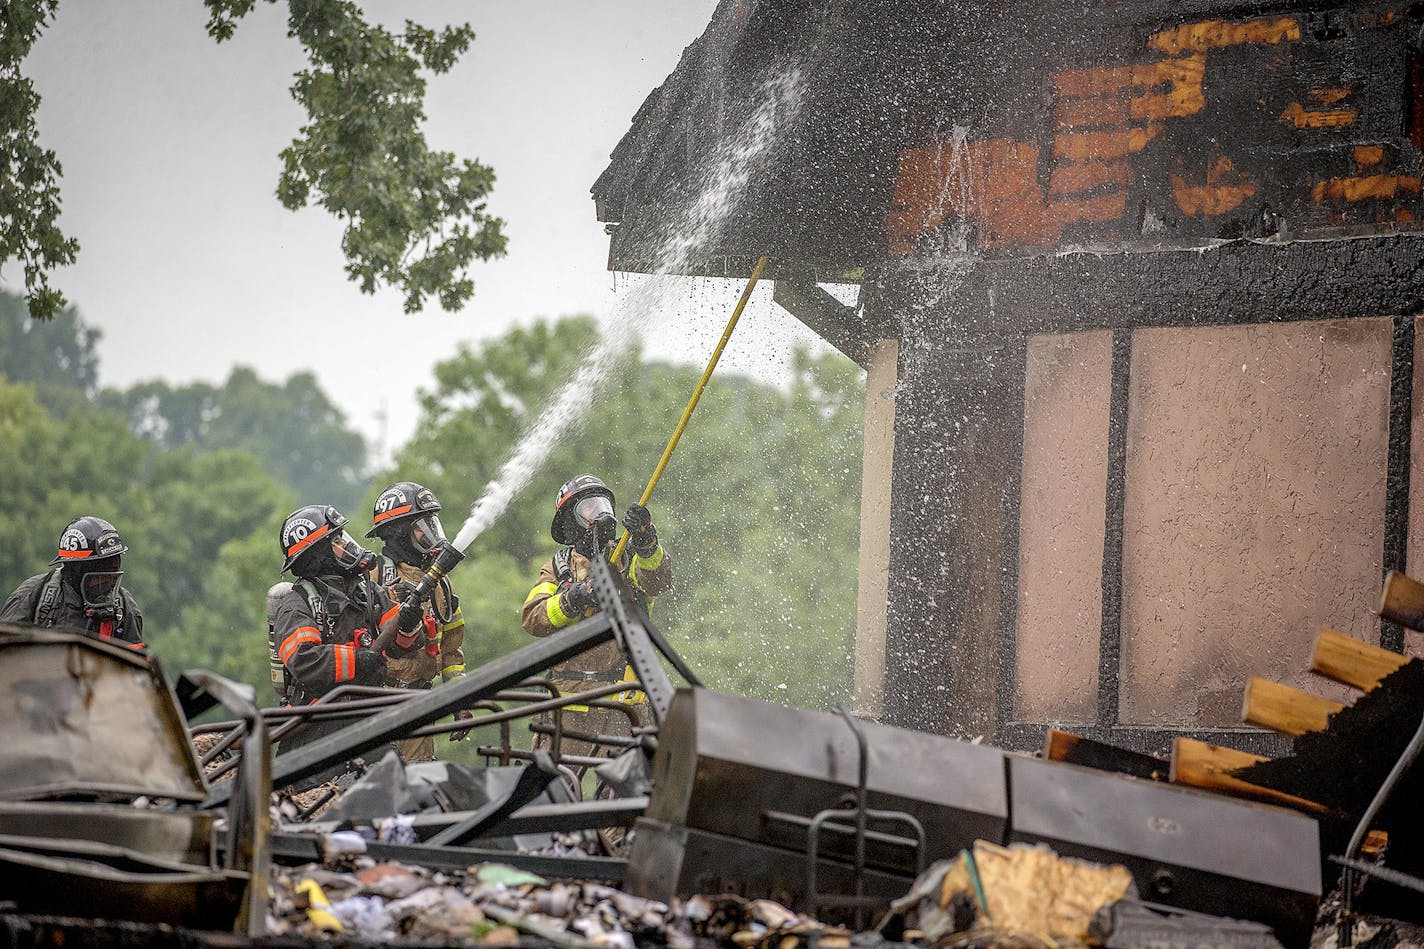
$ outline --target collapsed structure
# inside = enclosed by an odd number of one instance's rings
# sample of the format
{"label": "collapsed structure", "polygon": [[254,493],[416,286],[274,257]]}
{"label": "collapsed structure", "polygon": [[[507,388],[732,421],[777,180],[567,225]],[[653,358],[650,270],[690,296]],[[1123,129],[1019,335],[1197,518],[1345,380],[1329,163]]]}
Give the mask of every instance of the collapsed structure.
{"label": "collapsed structure", "polygon": [[[255,709],[249,691],[203,672],[187,673],[171,694],[157,669],[131,653],[83,636],[13,627],[0,629],[11,731],[0,819],[0,877],[19,917],[0,915],[0,935],[20,946],[37,931],[73,946],[108,944],[114,923],[73,921],[73,892],[88,895],[84,916],[164,926],[139,930],[145,942],[203,942],[170,926],[225,930],[256,940],[294,912],[317,928],[395,938],[397,925],[467,940],[492,919],[545,945],[590,945],[589,920],[558,917],[582,907],[642,932],[646,944],[694,944],[715,915],[699,894],[731,894],[755,938],[814,934],[834,947],[874,924],[875,939],[923,939],[926,932],[993,931],[993,918],[1067,890],[1094,893],[1043,923],[1111,947],[1142,944],[1305,946],[1323,895],[1341,866],[1407,890],[1424,881],[1360,859],[1362,830],[1379,825],[1418,863],[1419,823],[1408,810],[1338,795],[1329,807],[1279,788],[1300,778],[1243,770],[1256,761],[1235,760],[1209,780],[1179,774],[1178,757],[1143,772],[1140,754],[1080,739],[1050,744],[1044,760],[929,734],[718,694],[703,688],[602,560],[591,567],[600,613],[435,691],[361,689],[298,708]],[[469,727],[470,722],[436,723],[458,708],[478,708],[485,726],[555,711],[593,697],[538,691],[549,665],[611,641],[618,643],[645,689],[654,721],[597,771],[606,793],[587,800],[571,767],[597,761],[500,743],[481,749],[490,759],[532,758],[528,765],[465,773],[454,765],[371,760],[390,740]],[[365,777],[298,810],[269,814],[269,790],[354,759]],[[218,703],[239,713],[237,720],[193,728],[220,737],[206,744],[205,766],[234,753],[235,775],[203,777],[184,726]],[[274,736],[303,722],[335,718],[350,724],[270,760]],[[607,855],[569,849],[551,834],[632,826],[632,842],[599,839]],[[1361,731],[1392,756],[1415,718],[1407,712]],[[1358,682],[1384,661],[1369,652],[1343,661],[1336,650],[1336,677]],[[1390,616],[1424,626],[1424,587],[1401,581],[1412,602]],[[1253,721],[1301,734],[1298,720],[1266,703]],[[596,885],[531,892],[551,879],[621,884],[626,894]],[[1419,705],[1418,685],[1375,706]],[[356,893],[332,905],[323,884]],[[1416,784],[1408,750],[1395,768]],[[1354,838],[1342,847],[1339,830],[1358,820]],[[974,885],[950,899],[955,874]],[[914,932],[887,910],[922,919]],[[688,682],[675,690],[664,660]]]}
{"label": "collapsed structure", "polygon": [[[1140,750],[1161,750],[1177,731],[1266,753],[1285,750],[1277,738],[1237,727],[1238,683],[1257,673],[1298,686],[1318,623],[1398,651],[1405,643],[1399,627],[1370,618],[1371,591],[1384,568],[1416,565],[1424,510],[1415,463],[1416,316],[1423,294],[1421,9],[1411,1],[912,4],[726,0],[667,81],[648,98],[593,189],[599,220],[609,223],[611,269],[649,270],[680,196],[705,188],[698,162],[790,80],[800,92],[733,214],[685,255],[687,272],[744,277],[765,253],[780,305],[867,370],[856,710],[902,726],[1037,748],[1049,723]],[[858,284],[858,304],[842,306],[823,283]]]}
{"label": "collapsed structure", "polygon": [[[725,0],[669,81],[648,100],[594,190],[616,270],[650,269],[673,208],[701,186],[697,161],[772,89],[796,88],[782,132],[732,219],[684,256],[688,273],[742,275],[765,254],[780,304],[868,370],[856,702],[870,720],[772,706],[708,692],[595,559],[599,614],[430,692],[346,689],[304,709],[257,710],[239,688],[207,674],[184,676],[174,698],[142,660],[89,640],[17,629],[0,631],[10,723],[56,744],[11,740],[0,786],[0,866],[19,917],[0,914],[0,933],[48,932],[72,946],[113,942],[113,932],[60,921],[70,891],[90,894],[94,917],[231,930],[256,941],[285,913],[329,930],[336,893],[404,904],[392,924],[425,914],[452,940],[493,919],[544,945],[595,942],[556,913],[603,906],[625,939],[689,946],[733,910],[692,894],[730,890],[752,941],[803,937],[836,948],[877,918],[879,938],[916,938],[884,912],[919,913],[920,936],[985,929],[1022,843],[1100,864],[1093,880],[1105,917],[1077,929],[1108,945],[1170,943],[1301,946],[1340,867],[1412,894],[1423,854],[1413,816],[1377,803],[1380,780],[1405,799],[1417,789],[1418,664],[1399,654],[1424,607],[1370,612],[1381,567],[1406,565],[1421,536],[1412,461],[1416,316],[1424,280],[1419,150],[1424,144],[1419,8],[1406,2],[1245,3],[944,6]],[[501,766],[479,776],[366,759],[364,782],[271,817],[268,793],[407,736],[468,728],[438,720],[467,707],[488,727],[551,714],[549,755],[502,740],[481,750]],[[559,753],[564,705],[596,703],[626,682],[565,697],[548,687],[548,667],[612,640],[622,646],[656,719],[631,739],[580,735],[626,754],[586,801],[580,771],[599,763]],[[272,738],[311,719],[346,719],[345,728],[270,761]],[[1342,784],[1339,746],[1372,748],[1371,768]],[[1077,870],[1033,850],[1029,871],[1054,882]],[[594,852],[565,849],[557,834],[603,830]],[[845,307],[821,283],[858,283],[860,302]],[[236,713],[235,721],[193,725],[214,701]],[[112,702],[124,703],[125,735],[101,727]],[[197,760],[184,728],[215,735]],[[145,941],[192,939],[150,927]],[[1301,692],[1312,673],[1337,684]]]}

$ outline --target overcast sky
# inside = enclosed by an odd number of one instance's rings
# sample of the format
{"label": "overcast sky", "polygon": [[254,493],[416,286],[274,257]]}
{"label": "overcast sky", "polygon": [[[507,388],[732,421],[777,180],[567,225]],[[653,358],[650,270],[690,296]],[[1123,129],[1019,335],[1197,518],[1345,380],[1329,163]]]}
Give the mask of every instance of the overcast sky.
{"label": "overcast sky", "polygon": [[[606,319],[616,304],[615,282],[606,268],[607,243],[588,191],[643,100],[674,68],[682,51],[707,26],[716,0],[507,0],[503,2],[363,2],[367,14],[395,26],[407,15],[428,26],[470,21],[478,37],[457,67],[429,84],[427,134],[432,146],[489,163],[498,175],[490,209],[507,221],[508,257],[472,268],[476,297],[460,314],[446,314],[433,302],[423,315],[405,316],[395,291],[365,296],[344,278],[339,223],[318,209],[286,212],[273,196],[281,151],[304,117],[287,92],[293,72],[304,64],[299,45],[286,37],[284,5],[259,4],[222,46],[207,37],[202,0],[65,0],[24,67],[43,97],[38,123],[42,144],[56,151],[64,169],[62,228],[82,244],[78,262],[54,278],[87,322],[103,330],[101,382],[119,387],[150,378],[221,381],[234,364],[251,365],[274,381],[310,368],[353,423],[376,441],[384,427],[387,452],[407,437],[416,420],[415,389],[428,385],[429,368],[464,341],[475,342],[537,317],[589,312]],[[648,351],[659,356],[701,365],[708,356],[740,288],[729,281],[691,281]],[[811,336],[770,302],[771,286],[763,286],[722,363],[725,370],[773,374],[793,341]],[[13,263],[0,272],[0,283],[19,290],[21,277]]]}

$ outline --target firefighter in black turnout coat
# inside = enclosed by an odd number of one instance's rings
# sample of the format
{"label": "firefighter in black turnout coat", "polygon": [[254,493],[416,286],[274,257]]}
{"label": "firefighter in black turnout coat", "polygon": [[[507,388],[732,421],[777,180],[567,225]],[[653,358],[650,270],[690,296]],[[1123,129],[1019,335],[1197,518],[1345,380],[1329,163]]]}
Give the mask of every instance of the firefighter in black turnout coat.
{"label": "firefighter in black turnout coat", "polygon": [[128,550],[117,530],[105,519],[85,515],[72,521],[62,532],[51,571],[28,578],[13,592],[0,611],[0,621],[75,630],[140,651],[144,648],[142,615],[132,596],[119,582],[122,577],[121,555]]}
{"label": "firefighter in black turnout coat", "polygon": [[[387,657],[404,656],[424,645],[419,603],[405,613],[368,574],[377,560],[343,529],[348,520],[334,506],[312,505],[297,509],[283,523],[279,539],[286,559],[282,569],[297,577],[291,589],[274,604],[273,628],[284,673],[286,698],[291,705],[309,704],[342,685],[385,686],[388,676]],[[282,744],[284,749],[304,744],[340,728],[343,722],[306,724]]]}

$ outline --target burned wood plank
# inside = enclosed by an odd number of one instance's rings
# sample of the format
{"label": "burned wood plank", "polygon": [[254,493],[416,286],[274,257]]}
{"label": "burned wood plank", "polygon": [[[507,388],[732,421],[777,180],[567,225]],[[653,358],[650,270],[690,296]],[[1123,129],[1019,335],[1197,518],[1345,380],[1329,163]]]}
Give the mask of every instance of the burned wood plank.
{"label": "burned wood plank", "polygon": [[1171,783],[1279,805],[1318,814],[1325,813],[1327,809],[1321,804],[1271,788],[1251,783],[1235,776],[1236,771],[1269,760],[1264,757],[1180,736],[1173,741],[1170,769]]}
{"label": "burned wood plank", "polygon": [[1169,771],[1169,762],[1160,758],[1116,746],[1057,729],[1049,729],[1045,736],[1043,756],[1046,760],[1057,761],[1154,780],[1165,780]]}
{"label": "burned wood plank", "polygon": [[1242,712],[1243,721],[1294,736],[1327,728],[1330,716],[1345,707],[1339,703],[1259,677],[1251,677],[1246,687]]}
{"label": "burned wood plank", "polygon": [[1399,624],[1413,631],[1424,631],[1424,585],[1400,571],[1390,570],[1385,577],[1378,612],[1382,618]]}
{"label": "burned wood plank", "polygon": [[1322,628],[1317,638],[1312,658],[1311,671],[1325,678],[1345,684],[1364,691],[1369,691],[1377,686],[1381,680],[1409,661],[1407,657],[1328,628]]}

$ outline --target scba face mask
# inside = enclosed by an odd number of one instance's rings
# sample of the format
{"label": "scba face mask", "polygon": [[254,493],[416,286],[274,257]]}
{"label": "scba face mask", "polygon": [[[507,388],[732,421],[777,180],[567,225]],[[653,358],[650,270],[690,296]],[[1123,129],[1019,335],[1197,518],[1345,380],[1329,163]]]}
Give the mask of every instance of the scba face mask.
{"label": "scba face mask", "polygon": [[331,538],[331,559],[340,572],[351,575],[367,572],[375,565],[376,556],[362,546],[344,529]]}
{"label": "scba face mask", "polygon": [[90,616],[113,616],[116,611],[115,596],[123,571],[119,569],[108,569],[96,570],[91,568],[80,574],[78,586],[85,611]]}
{"label": "scba face mask", "polygon": [[606,496],[594,495],[580,500],[575,507],[573,520],[576,531],[575,549],[584,556],[591,557],[614,541],[617,531],[617,522],[613,512],[612,503]]}
{"label": "scba face mask", "polygon": [[435,514],[429,514],[414,520],[410,525],[409,536],[412,547],[423,557],[428,557],[442,544],[446,542],[446,537],[439,516]]}

